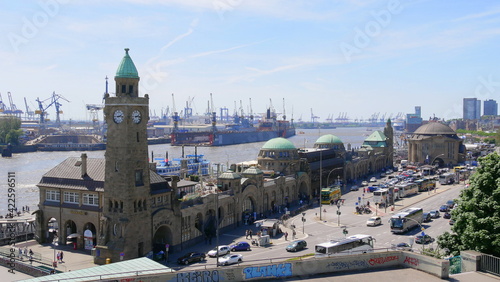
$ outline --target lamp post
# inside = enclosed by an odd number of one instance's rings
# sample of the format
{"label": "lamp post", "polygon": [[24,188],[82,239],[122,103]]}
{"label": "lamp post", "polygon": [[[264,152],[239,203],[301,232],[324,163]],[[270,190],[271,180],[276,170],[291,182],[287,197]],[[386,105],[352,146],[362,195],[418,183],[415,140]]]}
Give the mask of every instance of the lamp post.
{"label": "lamp post", "polygon": [[[343,169],[343,167],[337,167],[339,168],[335,168],[330,171],[327,177],[327,185],[329,185],[329,178],[332,172],[336,170]],[[338,176],[338,180],[340,177],[341,176]]]}
{"label": "lamp post", "polygon": [[303,229],[303,235],[305,232],[304,225],[306,220],[305,217],[306,213],[304,211],[302,214]]}
{"label": "lamp post", "polygon": [[338,221],[338,226],[340,226],[340,216],[341,214],[340,209],[340,205],[341,205],[340,201],[341,200],[337,201],[337,205],[338,211],[337,209]]}
{"label": "lamp post", "polygon": [[[425,228],[423,227],[419,221],[409,218],[405,218],[408,220],[410,220],[414,221],[419,225],[422,232],[422,233],[426,234],[424,232]],[[422,250],[423,252],[425,248],[424,247],[425,244],[424,243],[426,242],[422,243]]]}

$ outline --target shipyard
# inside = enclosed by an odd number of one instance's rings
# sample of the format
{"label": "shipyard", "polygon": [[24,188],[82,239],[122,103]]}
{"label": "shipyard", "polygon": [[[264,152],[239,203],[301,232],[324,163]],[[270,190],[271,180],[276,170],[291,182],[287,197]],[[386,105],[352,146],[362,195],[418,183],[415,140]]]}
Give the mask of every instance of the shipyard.
{"label": "shipyard", "polygon": [[269,1],[154,1],[82,2],[45,0],[36,2],[11,2],[4,4],[2,27],[5,35],[0,54],[4,63],[0,93],[0,169],[8,175],[0,185],[0,264],[2,281],[256,281],[260,280],[417,281],[498,281],[500,265],[498,215],[500,119],[498,108],[496,6],[488,1],[472,5],[459,0],[452,6],[436,2],[403,3],[376,1],[321,3]]}

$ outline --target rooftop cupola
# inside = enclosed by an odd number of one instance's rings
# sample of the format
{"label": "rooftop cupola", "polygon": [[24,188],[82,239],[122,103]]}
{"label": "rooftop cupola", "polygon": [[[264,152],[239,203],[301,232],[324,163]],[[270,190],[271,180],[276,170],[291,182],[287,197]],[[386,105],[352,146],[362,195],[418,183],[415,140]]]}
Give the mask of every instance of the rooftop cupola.
{"label": "rooftop cupola", "polygon": [[116,72],[115,80],[116,84],[116,96],[123,96],[138,97],[138,87],[139,77],[138,72],[129,54],[129,48],[125,48],[125,55],[120,63]]}

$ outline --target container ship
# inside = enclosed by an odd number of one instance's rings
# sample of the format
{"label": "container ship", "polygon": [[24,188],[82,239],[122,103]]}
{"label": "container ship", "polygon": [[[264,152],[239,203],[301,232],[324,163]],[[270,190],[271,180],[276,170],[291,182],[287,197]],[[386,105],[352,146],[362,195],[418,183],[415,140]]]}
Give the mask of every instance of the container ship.
{"label": "container ship", "polygon": [[216,123],[216,114],[212,111],[212,125],[210,130],[194,132],[180,130],[178,126],[179,117],[175,112],[173,117],[174,127],[171,137],[171,145],[176,146],[180,146],[184,145],[191,146],[221,146],[266,141],[278,137],[282,137],[287,138],[295,135],[295,128],[292,122],[286,120],[285,116],[282,120],[278,120],[274,112],[268,109],[265,117],[256,124],[253,123],[253,118],[251,115],[249,118],[234,116],[234,123],[228,124],[222,129],[217,128]]}

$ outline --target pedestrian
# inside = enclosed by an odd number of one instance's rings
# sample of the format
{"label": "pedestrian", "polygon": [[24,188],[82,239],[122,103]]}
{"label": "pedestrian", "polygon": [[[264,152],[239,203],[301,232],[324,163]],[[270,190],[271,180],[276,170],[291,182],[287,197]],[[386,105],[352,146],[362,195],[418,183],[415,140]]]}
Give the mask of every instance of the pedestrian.
{"label": "pedestrian", "polygon": [[292,240],[295,240],[296,236],[296,232],[294,229],[292,232]]}
{"label": "pedestrian", "polygon": [[64,262],[63,259],[63,251],[61,251],[60,254],[60,261],[63,262]]}
{"label": "pedestrian", "polygon": [[20,248],[18,248],[18,256],[22,261],[22,249]]}
{"label": "pedestrian", "polygon": [[29,251],[29,255],[32,256],[34,253],[31,248]]}
{"label": "pedestrian", "polygon": [[345,199],[342,199],[342,205],[344,205]]}
{"label": "pedestrian", "polygon": [[249,230],[249,234],[251,240],[252,238],[252,230]]}
{"label": "pedestrian", "polygon": [[28,256],[28,250],[26,246],[25,247],[23,251],[23,255],[25,256]]}
{"label": "pedestrian", "polygon": [[370,202],[368,200],[367,202],[367,206],[369,207],[370,206]]}
{"label": "pedestrian", "polygon": [[56,258],[57,262],[60,262],[60,252],[57,252]]}
{"label": "pedestrian", "polygon": [[288,232],[285,232],[284,236],[285,238],[285,240],[287,240],[288,234]]}
{"label": "pedestrian", "polygon": [[248,240],[249,232],[248,228],[245,232],[246,240],[247,238]]}

